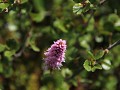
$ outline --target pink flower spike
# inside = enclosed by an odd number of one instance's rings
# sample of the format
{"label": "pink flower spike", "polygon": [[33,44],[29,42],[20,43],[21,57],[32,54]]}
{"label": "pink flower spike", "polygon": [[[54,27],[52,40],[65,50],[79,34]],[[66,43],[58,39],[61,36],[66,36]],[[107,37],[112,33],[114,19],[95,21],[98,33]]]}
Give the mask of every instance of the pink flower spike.
{"label": "pink flower spike", "polygon": [[59,39],[59,41],[58,39],[55,43],[54,41],[54,45],[53,43],[49,49],[48,47],[48,50],[44,53],[45,57],[44,60],[46,69],[60,69],[61,65],[62,67],[62,62],[65,62],[65,53],[67,45],[66,44],[66,40]]}

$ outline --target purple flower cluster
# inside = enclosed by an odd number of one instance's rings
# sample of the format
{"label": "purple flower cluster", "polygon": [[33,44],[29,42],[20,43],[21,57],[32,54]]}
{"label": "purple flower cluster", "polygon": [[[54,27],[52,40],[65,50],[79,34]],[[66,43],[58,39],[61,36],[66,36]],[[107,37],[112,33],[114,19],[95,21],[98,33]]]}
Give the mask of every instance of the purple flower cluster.
{"label": "purple flower cluster", "polygon": [[58,41],[54,42],[53,46],[52,44],[50,48],[48,48],[48,50],[44,53],[45,57],[44,59],[45,63],[45,68],[48,69],[60,69],[61,65],[62,67],[62,62],[65,62],[65,58],[66,44],[66,40],[59,39],[60,40],[56,40]]}

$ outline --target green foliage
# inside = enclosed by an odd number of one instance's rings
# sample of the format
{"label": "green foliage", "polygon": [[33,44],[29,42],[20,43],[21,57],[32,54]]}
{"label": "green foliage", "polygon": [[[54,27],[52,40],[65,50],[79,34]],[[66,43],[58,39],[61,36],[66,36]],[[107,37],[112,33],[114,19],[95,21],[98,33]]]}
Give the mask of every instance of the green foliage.
{"label": "green foliage", "polygon": [[53,24],[54,26],[54,27],[58,28],[60,30],[65,33],[67,33],[68,32],[64,26],[62,21],[58,19],[56,21],[55,20]]}
{"label": "green foliage", "polygon": [[0,44],[0,52],[3,52],[5,50],[6,46],[2,44]]}
{"label": "green foliage", "polygon": [[83,10],[83,5],[80,3],[78,3],[74,5],[73,8],[73,13],[78,14],[84,13],[83,12],[82,8]]}
{"label": "green foliage", "polygon": [[72,0],[77,3],[80,3],[84,0]]}
{"label": "green foliage", "polygon": [[8,3],[0,3],[0,9],[2,10],[6,9],[9,5]]}
{"label": "green foliage", "polygon": [[45,15],[45,14],[44,10],[43,12],[37,13],[31,13],[30,15],[33,21],[40,22],[44,19]]}
{"label": "green foliage", "polygon": [[[120,90],[119,85],[120,87],[120,79],[119,75],[120,71],[120,46],[115,47],[106,53],[105,49],[110,45],[120,39],[120,9],[119,0],[105,0],[107,1],[101,0],[0,0],[0,90],[99,90]],[[67,41],[67,50],[65,54],[65,61],[62,66],[60,70],[54,70],[52,71],[48,70],[44,70],[44,51],[55,41],[59,39],[63,39]]]}
{"label": "green foliage", "polygon": [[92,69],[90,64],[92,63],[88,60],[85,60],[84,64],[83,64],[85,69],[88,71],[91,71]]}
{"label": "green foliage", "polygon": [[6,43],[8,47],[11,51],[12,50],[14,49],[17,50],[18,49],[18,45],[16,41],[13,39],[9,39],[9,41],[8,39]]}
{"label": "green foliage", "polygon": [[79,3],[81,2],[75,4],[73,7],[73,13],[74,13],[78,15],[82,14],[90,10],[90,9],[94,9],[96,8],[92,5],[94,4],[91,4],[89,0],[85,0],[83,3]]}
{"label": "green foliage", "polygon": [[99,50],[95,55],[95,59],[97,60],[103,57],[104,53],[105,53],[104,50]]}

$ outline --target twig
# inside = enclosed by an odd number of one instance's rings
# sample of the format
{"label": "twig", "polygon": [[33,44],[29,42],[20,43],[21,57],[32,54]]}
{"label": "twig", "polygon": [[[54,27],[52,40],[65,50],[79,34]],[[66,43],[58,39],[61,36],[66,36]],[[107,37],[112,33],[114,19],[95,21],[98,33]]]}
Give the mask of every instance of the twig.
{"label": "twig", "polygon": [[83,28],[86,28],[88,25],[95,12],[95,10],[91,10],[91,13],[89,17],[87,22],[83,25]]}
{"label": "twig", "polygon": [[115,47],[119,45],[120,45],[120,40],[118,40],[118,41],[109,46],[107,49],[110,50]]}
{"label": "twig", "polygon": [[[79,68],[77,72],[76,72],[70,77],[65,79],[65,81],[69,81],[70,80],[79,74],[84,68],[82,67],[83,68]],[[91,13],[90,18],[89,16],[88,20],[83,27],[85,27],[83,28],[87,27],[90,21],[96,10],[92,10]],[[115,45],[110,45],[112,46],[107,48],[108,50],[116,46],[118,45],[116,44],[120,44],[120,40],[117,42],[113,44]],[[97,5],[100,6],[107,0],[104,0],[100,1],[101,2]],[[108,51],[106,51],[103,56],[104,57],[107,52]]]}
{"label": "twig", "polygon": [[[111,45],[106,49],[105,50],[104,54],[100,59],[104,58],[105,56],[109,51],[110,50],[115,47],[119,45],[120,45],[120,40],[118,40],[118,41],[114,43]],[[70,77],[64,80],[66,80],[67,81],[73,78],[80,73],[83,69],[83,67],[81,68],[79,68],[77,72],[76,72]],[[99,61],[99,60],[98,59],[98,61]]]}
{"label": "twig", "polygon": [[110,50],[119,45],[120,45],[120,40],[117,41],[104,50],[104,55],[96,61],[98,61],[98,63],[101,62],[101,61],[109,51]]}
{"label": "twig", "polygon": [[14,56],[16,58],[21,56],[25,49],[26,45],[27,42],[30,35],[28,34],[30,33],[28,33],[25,38],[23,44],[20,49]]}

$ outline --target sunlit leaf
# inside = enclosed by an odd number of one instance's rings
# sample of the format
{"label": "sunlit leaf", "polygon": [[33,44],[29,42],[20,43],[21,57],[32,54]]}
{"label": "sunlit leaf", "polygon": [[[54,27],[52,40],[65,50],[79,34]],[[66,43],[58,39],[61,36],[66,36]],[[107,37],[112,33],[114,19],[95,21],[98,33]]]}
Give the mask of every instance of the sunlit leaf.
{"label": "sunlit leaf", "polygon": [[9,5],[8,3],[0,3],[0,9],[2,9],[2,10],[7,8]]}
{"label": "sunlit leaf", "polygon": [[105,70],[109,70],[111,68],[111,64],[110,60],[106,59],[105,59],[102,64],[102,68]]}
{"label": "sunlit leaf", "polygon": [[102,69],[102,66],[100,64],[96,64],[96,65],[92,67],[92,72],[93,72],[97,69]]}
{"label": "sunlit leaf", "polygon": [[13,50],[11,51],[6,51],[4,52],[4,56],[8,58],[9,60],[15,53],[15,51]]}
{"label": "sunlit leaf", "polygon": [[82,14],[83,10],[83,5],[80,3],[76,3],[73,7],[73,13],[78,14]]}
{"label": "sunlit leaf", "polygon": [[119,18],[119,16],[115,14],[110,14],[108,17],[108,21],[112,23],[115,23]]}
{"label": "sunlit leaf", "polygon": [[88,71],[91,71],[92,69],[90,65],[90,61],[89,60],[85,60],[84,65],[83,63],[84,68]]}

